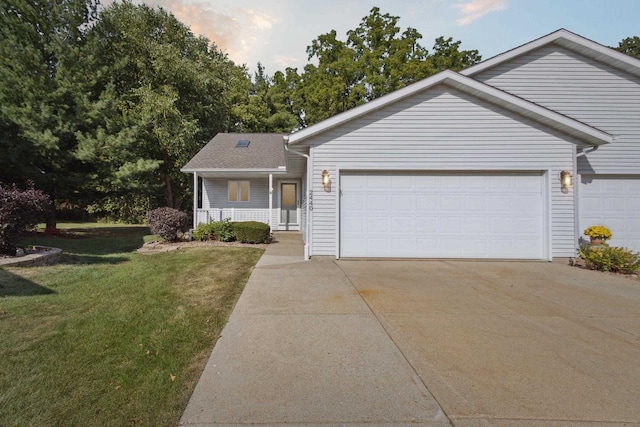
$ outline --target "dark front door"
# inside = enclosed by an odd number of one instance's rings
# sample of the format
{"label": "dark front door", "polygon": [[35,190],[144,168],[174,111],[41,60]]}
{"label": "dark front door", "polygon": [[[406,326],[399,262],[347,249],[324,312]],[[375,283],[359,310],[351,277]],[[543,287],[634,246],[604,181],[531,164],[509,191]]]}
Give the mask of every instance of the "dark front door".
{"label": "dark front door", "polygon": [[281,224],[297,224],[297,184],[293,183],[281,183],[281,218],[280,220]]}

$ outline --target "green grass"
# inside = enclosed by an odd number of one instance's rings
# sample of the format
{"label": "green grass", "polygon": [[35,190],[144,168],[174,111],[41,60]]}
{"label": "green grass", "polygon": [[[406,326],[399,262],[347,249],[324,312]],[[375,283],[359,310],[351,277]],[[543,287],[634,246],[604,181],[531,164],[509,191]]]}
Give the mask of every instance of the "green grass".
{"label": "green grass", "polygon": [[170,426],[177,424],[209,354],[262,251],[251,248],[190,248],[153,255],[142,255],[134,252],[149,233],[148,228],[139,226],[83,226],[75,224],[66,227],[68,235],[61,237],[39,235],[30,237],[26,243],[61,247],[66,253],[57,265],[28,268],[0,268],[0,402],[0,425],[7,426],[123,426],[127,425]]}

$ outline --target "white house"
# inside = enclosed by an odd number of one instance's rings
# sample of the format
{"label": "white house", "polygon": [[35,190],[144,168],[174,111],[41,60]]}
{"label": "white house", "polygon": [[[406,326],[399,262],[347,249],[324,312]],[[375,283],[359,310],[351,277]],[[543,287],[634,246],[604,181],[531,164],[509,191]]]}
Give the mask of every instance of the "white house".
{"label": "white house", "polygon": [[575,255],[584,227],[603,224],[613,231],[611,243],[640,251],[640,61],[562,29],[457,73],[448,70],[289,135],[219,134],[182,169],[194,175],[194,224],[227,217],[237,220],[259,220],[269,223],[273,230],[302,230],[307,256],[364,257],[550,259]]}

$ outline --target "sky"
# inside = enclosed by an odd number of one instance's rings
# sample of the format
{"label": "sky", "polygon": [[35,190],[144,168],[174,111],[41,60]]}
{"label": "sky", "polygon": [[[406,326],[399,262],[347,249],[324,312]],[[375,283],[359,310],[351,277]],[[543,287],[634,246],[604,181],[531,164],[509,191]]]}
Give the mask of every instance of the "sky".
{"label": "sky", "polygon": [[[430,49],[436,38],[442,36],[462,41],[461,50],[476,49],[486,59],[552,32],[562,27],[606,46],[616,46],[625,37],[640,35],[640,0],[351,0],[146,0],[134,2],[162,7],[171,12],[195,34],[207,37],[237,65],[244,64],[253,72],[260,61],[269,75],[290,66],[300,70],[309,62],[305,48],[320,35],[335,29],[340,40],[346,40],[346,31],[356,28],[375,5],[383,12],[400,17],[398,23],[402,31],[408,27],[416,28],[423,37],[420,43]],[[102,4],[107,5],[115,0],[103,0]]]}

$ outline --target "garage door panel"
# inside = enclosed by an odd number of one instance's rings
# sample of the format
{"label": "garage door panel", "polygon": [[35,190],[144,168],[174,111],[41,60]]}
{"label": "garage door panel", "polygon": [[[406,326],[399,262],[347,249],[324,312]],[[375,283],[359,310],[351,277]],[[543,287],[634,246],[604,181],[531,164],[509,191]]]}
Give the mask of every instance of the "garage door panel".
{"label": "garage door panel", "polygon": [[409,194],[405,194],[401,195],[391,195],[391,208],[393,212],[403,212],[401,211],[413,212],[414,208],[413,197]]}
{"label": "garage door panel", "polygon": [[627,247],[635,251],[640,251],[640,176],[583,176],[580,183],[580,232],[592,225],[604,225],[612,230],[613,238],[609,241],[610,245]]}
{"label": "garage door panel", "polygon": [[[341,222],[340,226],[341,256],[371,257],[504,258],[543,258],[543,190],[541,174],[504,173],[500,174],[465,173],[394,173],[369,175],[343,172],[341,179]],[[351,197],[366,197],[366,206],[348,201]],[[363,233],[359,227],[350,226],[356,218],[367,224]]]}
{"label": "garage door panel", "polygon": [[415,204],[417,212],[436,212],[438,207],[438,200],[437,195],[433,194],[419,194],[415,195],[415,199],[416,203]]}
{"label": "garage door panel", "polygon": [[443,195],[440,197],[440,201],[439,208],[440,206],[440,211],[444,211],[459,212],[463,207],[464,196],[460,195],[450,194],[452,195]]}

